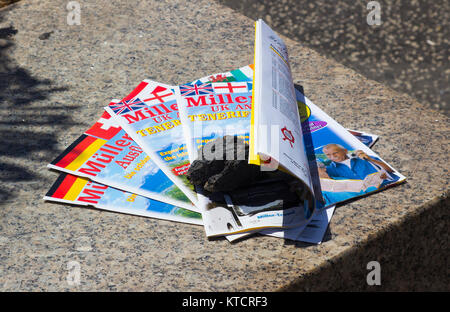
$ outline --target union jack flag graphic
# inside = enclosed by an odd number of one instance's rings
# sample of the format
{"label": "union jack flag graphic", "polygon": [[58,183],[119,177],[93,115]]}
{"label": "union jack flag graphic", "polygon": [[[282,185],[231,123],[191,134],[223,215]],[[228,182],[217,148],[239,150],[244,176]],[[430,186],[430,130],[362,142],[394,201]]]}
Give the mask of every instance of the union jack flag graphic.
{"label": "union jack flag graphic", "polygon": [[214,90],[211,83],[206,83],[196,82],[198,83],[187,84],[180,86],[180,92],[182,96],[190,96],[199,95],[210,94],[214,94]]}
{"label": "union jack flag graphic", "polygon": [[136,99],[124,100],[118,103],[112,103],[108,106],[116,113],[114,114],[120,115],[143,108],[147,107],[147,105],[142,101],[138,98],[134,98]]}

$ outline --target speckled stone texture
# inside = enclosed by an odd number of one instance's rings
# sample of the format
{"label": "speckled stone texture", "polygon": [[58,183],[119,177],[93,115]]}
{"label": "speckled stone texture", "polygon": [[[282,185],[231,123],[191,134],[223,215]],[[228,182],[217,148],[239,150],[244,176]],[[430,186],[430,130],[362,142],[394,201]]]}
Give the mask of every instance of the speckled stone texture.
{"label": "speckled stone texture", "polygon": [[216,0],[253,19],[262,18],[271,25],[273,29],[290,38],[301,42],[323,55],[332,58],[369,78],[390,86],[397,91],[407,93],[414,97],[423,105],[440,109],[445,115],[450,116],[450,60],[449,56],[450,44],[450,2],[446,0],[379,0],[381,25],[369,25],[366,20],[373,9],[367,9],[369,0],[237,0]]}
{"label": "speckled stone texture", "polygon": [[[408,182],[340,207],[336,210],[325,242],[317,247],[270,237],[257,236],[232,244],[223,239],[207,240],[202,227],[45,202],[41,199],[58,175],[46,169],[46,165],[97,118],[108,101],[126,94],[145,77],[172,84],[178,84],[215,72],[230,70],[251,63],[253,54],[253,21],[227,8],[206,0],[192,2],[178,1],[81,1],[81,25],[67,26],[67,1],[23,1],[0,10],[0,138],[1,193],[0,220],[0,291],[228,291],[326,290],[448,290],[448,185],[449,123],[445,116],[423,107],[413,99],[372,81],[300,44],[285,38],[290,52],[295,82],[303,86],[307,96],[345,127],[369,131],[382,136],[374,150],[408,178]],[[374,260],[381,263],[381,286],[368,286],[366,282],[367,263]],[[67,282],[69,261],[78,261],[81,270],[80,285],[71,285]]]}

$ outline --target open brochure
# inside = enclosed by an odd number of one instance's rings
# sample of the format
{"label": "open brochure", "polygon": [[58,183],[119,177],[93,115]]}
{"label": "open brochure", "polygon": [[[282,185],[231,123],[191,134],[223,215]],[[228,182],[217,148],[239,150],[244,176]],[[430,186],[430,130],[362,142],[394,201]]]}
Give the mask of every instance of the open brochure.
{"label": "open brochure", "polygon": [[268,198],[271,191],[276,198],[277,193],[285,190],[279,185],[283,182],[281,178],[256,185],[249,186],[249,179],[239,179],[249,175],[262,175],[257,166],[248,167],[248,147],[252,94],[252,83],[249,76],[247,81],[219,82],[205,83],[198,81],[180,86],[177,90],[180,118],[184,130],[191,165],[188,178],[195,186],[204,222],[207,236],[230,234],[255,230],[271,227],[288,227],[299,226],[305,219],[303,215],[303,209],[297,209],[296,195],[292,193],[290,207],[280,199],[261,204],[261,200]]}
{"label": "open brochure", "polygon": [[200,213],[189,210],[158,201],[153,200],[139,195],[123,191],[94,182],[86,178],[80,177],[66,173],[62,173],[44,197],[45,200],[85,206],[89,206],[110,211],[174,221],[199,225],[203,224]]}
{"label": "open brochure", "polygon": [[254,93],[252,109],[252,122],[250,136],[250,162],[263,166],[269,163],[289,172],[313,190],[317,208],[329,207],[337,203],[382,189],[387,186],[402,182],[406,178],[385,162],[369,148],[357,139],[303,95],[299,90],[295,89],[292,79],[287,49],[281,38],[275,33],[262,20],[256,21],[254,82],[253,87]]}
{"label": "open brochure", "polygon": [[[192,204],[185,195],[161,170],[134,140],[112,119],[108,113],[104,112],[100,118],[83,134],[52,162],[47,167],[90,179],[99,183],[147,197],[156,200],[168,203],[172,205],[199,212],[198,208]],[[119,100],[111,102],[117,104]]]}
{"label": "open brochure", "polygon": [[[282,40],[262,21],[258,21],[256,25],[255,60],[253,83],[253,97],[251,118],[249,163],[260,166],[262,171],[277,169],[289,173],[303,183],[304,188],[313,194],[315,207],[319,209],[332,207],[338,203],[370,193],[401,182],[405,180],[403,176],[385,162],[377,155],[311,102],[299,91],[295,89],[292,79],[287,50]],[[264,229],[264,233],[280,233],[284,236],[301,231],[301,227],[280,231]],[[244,234],[227,235],[228,240],[240,237]],[[363,133],[359,133],[362,140],[367,139]],[[222,218],[221,222],[228,222]]]}

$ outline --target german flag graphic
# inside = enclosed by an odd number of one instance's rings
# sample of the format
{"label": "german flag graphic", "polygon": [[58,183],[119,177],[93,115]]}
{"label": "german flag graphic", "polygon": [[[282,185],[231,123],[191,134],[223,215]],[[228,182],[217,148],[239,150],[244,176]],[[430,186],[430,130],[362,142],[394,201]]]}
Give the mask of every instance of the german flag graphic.
{"label": "german flag graphic", "polygon": [[72,175],[64,173],[60,175],[46,195],[48,197],[57,199],[61,199],[69,201],[75,201],[83,189],[89,181],[89,179],[79,177]]}
{"label": "german flag graphic", "polygon": [[107,142],[107,140],[100,139],[90,136],[83,134],[74,142],[60,155],[50,164],[57,167],[64,168],[71,171],[75,171],[79,168]]}

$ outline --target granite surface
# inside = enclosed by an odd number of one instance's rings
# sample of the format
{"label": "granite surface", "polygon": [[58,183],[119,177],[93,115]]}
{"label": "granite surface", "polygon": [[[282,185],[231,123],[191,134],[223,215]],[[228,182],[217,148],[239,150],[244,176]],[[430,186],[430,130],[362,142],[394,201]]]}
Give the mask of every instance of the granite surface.
{"label": "granite surface", "polygon": [[[67,1],[24,0],[0,10],[0,138],[1,195],[0,214],[0,291],[214,291],[339,290],[449,290],[448,269],[448,189],[449,119],[436,111],[424,108],[414,99],[364,77],[335,61],[327,59],[300,43],[284,38],[289,48],[295,82],[303,86],[307,96],[345,127],[369,131],[382,136],[374,150],[408,178],[408,182],[342,206],[336,210],[325,242],[317,247],[270,237],[257,236],[232,244],[223,239],[207,240],[202,227],[45,202],[41,199],[58,175],[46,169],[46,165],[96,119],[107,101],[126,94],[145,77],[176,85],[215,72],[226,71],[251,63],[253,52],[253,21],[217,3],[204,0],[189,2],[176,0],[162,1],[81,1],[81,25],[67,25]],[[382,268],[381,286],[367,286],[367,262],[378,260]],[[68,282],[72,261],[78,262],[81,275],[79,286]]]}

